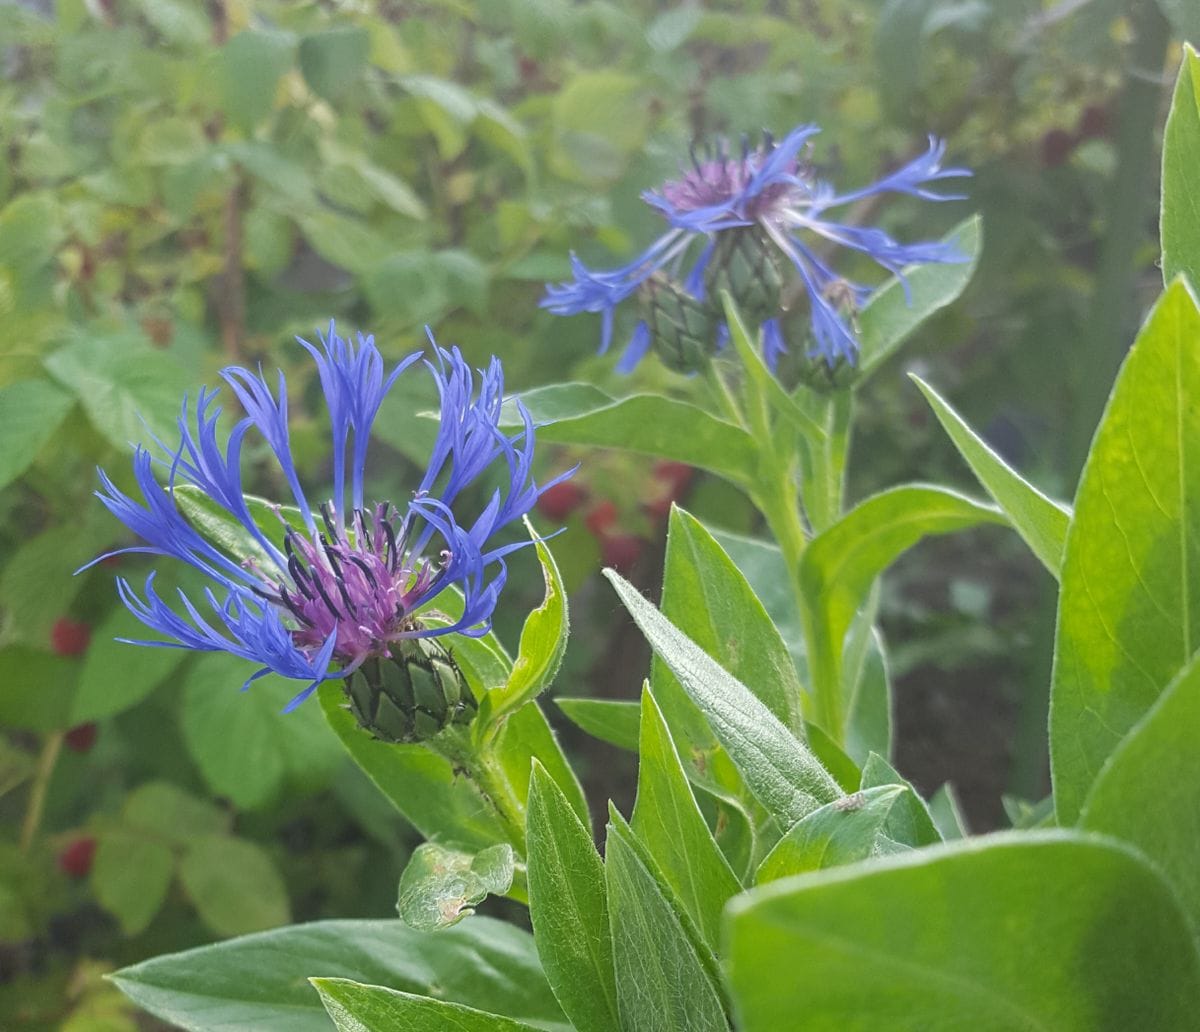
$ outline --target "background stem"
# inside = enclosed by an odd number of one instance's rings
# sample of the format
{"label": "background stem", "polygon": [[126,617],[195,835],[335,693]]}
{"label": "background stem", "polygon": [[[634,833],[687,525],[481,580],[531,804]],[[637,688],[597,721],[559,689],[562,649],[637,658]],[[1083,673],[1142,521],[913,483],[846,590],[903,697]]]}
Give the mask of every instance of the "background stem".
{"label": "background stem", "polygon": [[20,852],[27,853],[35,840],[41,823],[48,788],[64,738],[63,731],[55,731],[47,736],[38,759],[37,766],[32,784],[27,808],[20,832],[19,846]]}

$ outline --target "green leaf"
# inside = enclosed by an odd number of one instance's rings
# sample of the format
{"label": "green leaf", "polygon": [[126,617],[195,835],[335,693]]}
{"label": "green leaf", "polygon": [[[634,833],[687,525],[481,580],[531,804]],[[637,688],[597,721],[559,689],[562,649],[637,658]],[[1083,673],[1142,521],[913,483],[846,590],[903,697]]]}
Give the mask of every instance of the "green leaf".
{"label": "green leaf", "polygon": [[312,978],[311,982],[320,994],[322,1002],[339,1032],[497,1032],[532,1032],[533,1026],[511,1019],[460,1005],[379,986],[366,985],[343,979]]}
{"label": "green leaf", "polygon": [[[858,787],[859,775],[857,764],[864,762],[871,751],[890,753],[891,731],[891,688],[881,636],[871,627],[870,605],[856,618],[847,637],[843,660],[847,716],[845,752],[823,730],[809,722],[805,728],[810,747],[843,788],[852,791]],[[712,534],[746,578],[784,641],[802,682],[808,675],[808,659],[804,634],[787,568],[777,544],[716,529]]]}
{"label": "green leaf", "polygon": [[72,725],[71,712],[77,680],[78,663],[50,652],[21,645],[10,645],[0,649],[0,723],[9,728],[43,732],[64,729]]}
{"label": "green leaf", "polygon": [[314,973],[391,986],[398,990],[495,1011],[547,1028],[566,1029],[561,1012],[541,971],[530,935],[510,924],[479,916],[458,926],[434,933],[415,932],[399,921],[322,921],[283,928],[156,958],[121,970],[111,977],[138,1005],[173,1025],[200,1032],[222,1027],[260,1032],[329,1032],[329,1020],[316,992],[305,980]]}
{"label": "green leaf", "polygon": [[[868,498],[811,541],[802,558],[800,569],[801,589],[808,603],[803,614],[807,625],[808,657],[813,685],[822,687],[826,696],[842,693],[842,657],[847,632],[876,578],[903,552],[929,534],[944,534],[986,523],[1005,523],[1002,513],[950,490],[936,486],[908,485],[895,487]],[[819,714],[817,720],[836,741],[842,737],[845,712]]]}
{"label": "green leaf", "polygon": [[1195,169],[1200,166],[1200,56],[1192,47],[1186,44],[1164,136],[1162,166],[1161,227],[1162,267],[1164,282],[1168,284],[1181,274],[1186,275],[1195,289],[1200,289],[1200,184],[1195,177]]}
{"label": "green leaf", "polygon": [[602,741],[633,752],[638,750],[640,718],[640,703],[636,701],[582,698],[576,697],[560,697],[554,700],[556,704],[569,720],[588,734]]}
{"label": "green leaf", "polygon": [[227,42],[220,52],[217,76],[222,110],[231,121],[248,134],[273,111],[279,78],[291,68],[296,56],[296,39],[289,33],[273,31],[246,30],[239,33]]}
{"label": "green leaf", "polygon": [[55,379],[74,392],[93,425],[120,452],[125,453],[132,443],[151,440],[152,434],[167,442],[178,438],[177,420],[184,395],[192,385],[187,371],[168,353],[152,347],[137,336],[114,335],[93,337],[59,349],[45,359],[45,365]]}
{"label": "green leaf", "polygon": [[64,421],[74,402],[72,396],[50,382],[43,380],[29,380],[0,387],[0,439],[5,443],[0,455],[0,490],[23,474],[33,461],[42,447]]}
{"label": "green leaf", "polygon": [[[797,736],[804,737],[804,722],[801,707],[802,687],[786,645],[746,578],[723,549],[699,521],[678,507],[672,507],[669,524],[661,609],[664,616],[727,671],[744,684]],[[670,717],[669,702],[682,691],[661,669],[652,680]]]}
{"label": "green leaf", "polygon": [[710,948],[715,952],[718,944],[721,912],[726,901],[740,890],[740,883],[714,839],[697,804],[661,711],[647,686],[642,696],[640,751],[637,798],[631,821],[632,829],[658,867],[675,898],[691,919]]}
{"label": "green leaf", "polygon": [[336,103],[344,98],[358,83],[367,64],[370,48],[370,36],[367,29],[355,26],[341,26],[303,37],[299,45],[299,67],[309,87],[323,99]]}
{"label": "green leaf", "polygon": [[826,429],[795,399],[787,393],[764,361],[761,341],[754,343],[729,291],[721,291],[722,304],[731,339],[746,375],[747,409],[752,410],[755,405],[767,405],[808,440],[818,444],[828,436]]}
{"label": "green leaf", "polygon": [[904,341],[929,317],[958,298],[972,278],[981,253],[982,237],[980,217],[969,217],[943,239],[955,244],[967,260],[956,264],[929,263],[906,270],[904,275],[908,286],[908,294],[899,278],[893,278],[875,292],[858,317],[860,348],[860,382],[895,352]]}
{"label": "green leaf", "polygon": [[566,649],[569,633],[566,592],[553,555],[526,518],[527,529],[534,541],[545,584],[544,602],[527,616],[522,630],[517,658],[505,683],[488,691],[481,701],[481,711],[477,719],[477,728],[493,723],[535,698],[554,681]]}
{"label": "green leaf", "polygon": [[261,930],[284,924],[289,920],[290,910],[283,880],[269,856],[255,843],[223,835],[211,835],[197,838],[188,843],[180,867],[180,880],[202,920],[218,935],[232,936]]}
{"label": "green leaf", "polygon": [[1002,458],[983,441],[936,391],[913,373],[910,377],[925,396],[942,426],[980,482],[1011,521],[1013,527],[1056,580],[1060,575],[1062,556],[1071,515],[1069,509],[1047,497],[1006,464]]}
{"label": "green leaf", "polygon": [[[276,567],[276,560],[240,521],[198,486],[184,483],[173,487],[172,496],[179,511],[200,534],[237,563],[250,559],[269,570]],[[284,506],[250,495],[244,495],[244,500],[251,518],[269,541],[282,551],[287,526],[307,534],[306,526],[300,509],[294,506]]]}
{"label": "green leaf", "polygon": [[620,1025],[623,1032],[660,1032],[664,1029],[686,1029],[690,1032],[728,1032],[719,992],[673,908],[664,896],[653,874],[647,869],[632,842],[632,833],[620,825],[609,823],[605,863]]}
{"label": "green leaf", "polygon": [[255,680],[245,691],[239,689],[256,668],[237,657],[221,654],[202,657],[192,666],[184,680],[181,721],[187,747],[209,786],[244,809],[263,807],[274,800],[289,774],[317,785],[331,776],[341,753],[314,705],[302,705],[289,714],[282,709],[305,684],[272,675]]}
{"label": "green leaf", "polygon": [[946,782],[930,797],[928,804],[929,812],[940,835],[945,841],[966,838],[969,834],[963,812],[956,793],[951,783]]}
{"label": "green leaf", "polygon": [[551,160],[554,170],[561,176],[586,185],[597,186],[611,183],[623,173],[630,157],[642,148],[650,122],[649,101],[641,78],[613,70],[577,72],[555,95],[552,107],[553,145]]}
{"label": "green leaf", "polygon": [[102,832],[99,839],[91,873],[91,885],[98,902],[117,918],[125,935],[133,937],[146,929],[165,901],[175,868],[175,857],[169,846],[142,833],[122,828]]}
{"label": "green leaf", "polygon": [[501,895],[508,892],[513,882],[515,858],[511,845],[501,843],[488,847],[475,854],[468,854],[427,841],[415,849],[399,881],[397,907],[400,917],[408,926],[421,931],[433,931],[451,926],[474,913],[474,907],[489,895]]}
{"label": "green leaf", "polygon": [[494,809],[470,780],[456,775],[450,763],[446,759],[419,745],[394,745],[376,740],[359,726],[345,704],[344,690],[340,682],[323,683],[318,691],[320,704],[328,723],[356,763],[360,766],[401,814],[426,838],[435,836],[468,849],[481,849],[506,839],[505,830]]}
{"label": "green leaf", "polygon": [[1080,481],[1063,562],[1050,716],[1051,762],[1059,824],[1072,823],[1104,762],[1200,645],[1200,408],[1193,401],[1200,393],[1200,313],[1184,283],[1176,279],[1155,306],[1122,367],[1095,438]]}
{"label": "green leaf", "polygon": [[[713,416],[696,406],[657,395],[643,394],[615,400],[586,385],[566,384],[537,389],[519,397],[539,424],[538,441],[619,448],[654,455],[708,469],[739,485],[748,484],[749,472],[758,466],[757,450],[752,438],[741,428]],[[505,423],[516,427],[520,423],[514,406],[505,411]]]}
{"label": "green leaf", "polygon": [[142,784],[127,797],[122,810],[122,820],[125,826],[174,845],[184,845],[197,836],[222,835],[228,831],[229,819],[222,811],[212,804],[187,793],[172,783],[159,781]]}
{"label": "green leaf", "polygon": [[941,842],[941,835],[924,800],[912,785],[905,779],[882,757],[871,753],[863,769],[860,790],[867,791],[874,788],[901,784],[907,790],[894,803],[888,813],[884,829],[888,837],[903,845],[916,848]]}
{"label": "green leaf", "polygon": [[759,865],[755,877],[756,884],[762,884],[795,874],[843,865],[872,857],[880,850],[880,839],[885,839],[884,826],[897,797],[909,790],[900,785],[886,785],[854,793],[820,808],[792,826]]}
{"label": "green leaf", "polygon": [[1089,830],[1109,834],[1133,845],[1155,863],[1172,881],[1195,927],[1200,929],[1200,884],[1196,876],[1196,845],[1200,837],[1200,660],[1194,660],[1164,692],[1142,721],[1126,736],[1103,769],[1086,800],[1079,824]]}
{"label": "green leaf", "polygon": [[700,710],[755,796],[785,827],[842,794],[834,781],[808,750],[755,695],[718,665],[617,574],[608,569],[605,573],[657,655],[661,657]]}
{"label": "green leaf", "polygon": [[960,1029],[1077,1032],[1142,1028],[1178,1032],[1194,1027],[1196,1002],[1200,997],[1200,963],[1187,925],[1166,883],[1133,851],[1113,841],[1060,832],[1000,834],[784,880],[744,894],[730,904],[727,920],[727,964],[739,1029],[749,1032],[792,1032],[801,1013],[806,1027],[858,1032],[875,1029],[902,1032]]}
{"label": "green leaf", "polygon": [[530,915],[538,951],[554,993],[578,1032],[606,1032],[619,1026],[604,868],[589,831],[572,809],[565,796],[545,770],[534,761],[527,810],[528,880]]}
{"label": "green leaf", "polygon": [[133,646],[116,638],[143,639],[149,633],[146,627],[122,606],[117,606],[95,630],[84,660],[71,710],[71,723],[83,723],[119,713],[139,702],[179,666],[185,655],[182,649]]}

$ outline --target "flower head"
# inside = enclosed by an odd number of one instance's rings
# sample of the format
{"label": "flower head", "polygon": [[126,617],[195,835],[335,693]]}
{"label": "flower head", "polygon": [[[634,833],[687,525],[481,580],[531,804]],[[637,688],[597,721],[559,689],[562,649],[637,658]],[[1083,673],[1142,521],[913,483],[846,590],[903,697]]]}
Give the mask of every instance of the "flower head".
{"label": "flower head", "polygon": [[[664,357],[691,351],[700,311],[708,312],[708,351],[717,350],[721,337],[720,291],[729,289],[740,306],[763,325],[767,361],[773,365],[786,348],[777,321],[783,310],[783,274],[790,268],[810,303],[811,357],[820,357],[831,367],[840,361],[855,363],[859,346],[849,314],[871,294],[870,288],[840,278],[824,254],[839,247],[861,252],[903,280],[903,268],[915,264],[966,260],[953,246],[937,242],[899,243],[882,230],[839,222],[829,212],[874,195],[899,192],[928,200],[960,199],[932,191],[930,183],[971,174],[964,169],[941,169],[945,144],[931,137],[925,153],[865,188],[841,194],[820,179],[803,154],[818,127],[802,124],[777,143],[768,134],[756,148],[745,141],[736,153],[724,143],[703,159],[693,154],[691,167],[642,198],[667,221],[669,229],[631,263],[609,271],[590,270],[572,254],[573,280],[548,287],[541,306],[560,316],[592,311],[602,315],[601,353],[611,344],[614,310],[628,298],[637,294],[643,311],[619,368],[628,372],[662,335],[664,322],[672,329],[687,322],[692,332],[680,341],[665,340]],[[663,298],[672,304],[664,320]]]}
{"label": "flower head", "polygon": [[[202,572],[210,581],[199,601],[180,590],[172,603],[158,594],[152,572],[139,592],[122,577],[116,582],[122,602],[150,629],[166,639],[134,643],[231,653],[261,664],[248,683],[269,671],[307,683],[288,707],[295,707],[326,678],[350,679],[359,668],[413,652],[415,641],[452,633],[476,636],[486,633],[506,576],[505,555],[529,542],[496,544],[495,533],[530,512],[541,493],[564,477],[539,488],[533,481],[534,426],[528,412],[518,404],[525,427],[513,437],[499,429],[504,384],[501,366],[494,357],[486,370],[472,371],[456,348],[442,349],[430,338],[433,359],[423,362],[440,392],[440,422],[428,469],[410,499],[367,501],[364,485],[369,436],[382,401],[399,376],[418,362],[421,352],[411,354],[388,373],[372,337],[358,336],[356,344],[337,336],[333,324],[317,346],[300,340],[316,364],[329,415],[333,447],[331,496],[314,507],[300,482],[289,443],[287,383],[281,372],[274,388],[262,373],[230,366],[221,375],[246,413],[219,444],[217,392],[201,390],[193,411],[184,399],[176,448],[159,443],[160,457],[139,445],[132,460],[140,501],[123,492],[102,470],[99,497],[108,509],[145,543],[119,551],[171,556]],[[267,506],[243,494],[241,448],[249,432],[256,431],[272,450],[295,507]],[[237,551],[200,533],[194,520],[198,499],[244,542]],[[461,616],[430,626],[419,613],[452,585],[461,591]],[[464,492],[501,467],[503,485],[465,517]]]}

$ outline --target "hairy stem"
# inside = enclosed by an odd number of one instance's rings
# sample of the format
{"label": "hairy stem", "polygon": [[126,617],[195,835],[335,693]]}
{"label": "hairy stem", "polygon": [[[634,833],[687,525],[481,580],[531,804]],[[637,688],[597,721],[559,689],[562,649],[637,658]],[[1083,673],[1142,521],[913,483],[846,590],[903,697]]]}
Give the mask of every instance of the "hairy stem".
{"label": "hairy stem", "polygon": [[56,731],[47,736],[40,753],[19,838],[19,848],[22,853],[28,852],[36,838],[41,824],[48,788],[64,739],[64,732]]}

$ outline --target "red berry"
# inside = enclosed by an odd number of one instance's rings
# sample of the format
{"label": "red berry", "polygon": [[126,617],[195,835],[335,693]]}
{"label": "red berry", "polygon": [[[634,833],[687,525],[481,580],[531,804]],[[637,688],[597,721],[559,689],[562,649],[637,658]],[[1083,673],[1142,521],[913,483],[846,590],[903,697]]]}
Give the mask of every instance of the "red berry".
{"label": "red berry", "polygon": [[1057,128],[1049,131],[1043,135],[1040,146],[1042,163],[1046,167],[1056,167],[1062,165],[1068,158],[1078,142],[1072,134],[1061,128]]}
{"label": "red berry", "polygon": [[93,722],[88,722],[76,726],[67,731],[63,738],[67,747],[76,753],[86,753],[92,749],[97,737],[97,724]]}
{"label": "red berry", "polygon": [[662,460],[655,464],[653,471],[655,478],[665,484],[669,485],[674,497],[678,497],[691,481],[695,472],[694,468],[686,463]]}
{"label": "red berry", "polygon": [[88,624],[63,617],[58,619],[53,626],[51,632],[51,643],[53,651],[61,656],[75,656],[85,652],[90,641],[91,629]]}
{"label": "red berry", "polygon": [[665,494],[643,504],[643,510],[653,521],[661,521],[666,519],[675,500],[671,494]]}
{"label": "red berry", "polygon": [[537,510],[550,520],[562,521],[583,504],[586,498],[586,490],[570,479],[553,485],[545,490],[537,500]]}
{"label": "red berry", "polygon": [[64,873],[73,878],[84,878],[90,871],[98,841],[93,836],[82,836],[73,840],[58,854],[57,861],[58,866]]}
{"label": "red berry", "polygon": [[637,561],[641,554],[643,545],[642,541],[639,537],[629,534],[617,534],[603,537],[601,541],[601,554],[604,565],[611,567],[622,573],[627,572]]}
{"label": "red berry", "polygon": [[1104,105],[1092,104],[1083,110],[1077,128],[1078,135],[1084,139],[1108,136],[1110,127],[1110,117],[1108,109]]}
{"label": "red berry", "polygon": [[604,500],[593,506],[587,514],[584,521],[587,528],[594,536],[601,537],[616,524],[618,513],[616,506],[611,500]]}

